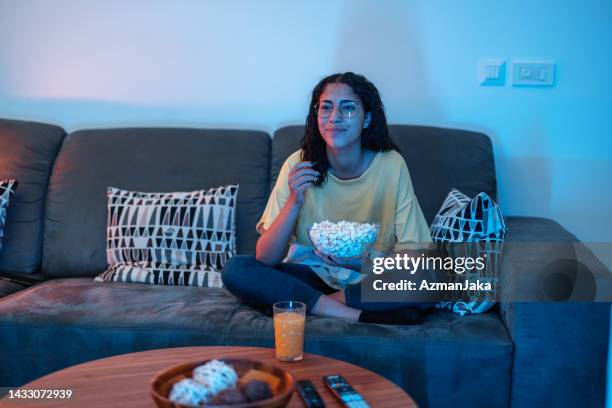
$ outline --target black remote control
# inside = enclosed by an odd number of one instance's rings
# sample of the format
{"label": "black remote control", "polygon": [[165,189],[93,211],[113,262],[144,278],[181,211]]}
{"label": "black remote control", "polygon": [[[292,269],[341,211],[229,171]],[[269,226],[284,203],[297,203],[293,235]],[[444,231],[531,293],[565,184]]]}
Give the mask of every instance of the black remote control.
{"label": "black remote control", "polygon": [[322,380],[338,400],[347,408],[369,408],[369,406],[358,392],[354,390],[345,378],[340,375],[331,375],[329,376],[324,376]]}
{"label": "black remote control", "polygon": [[301,396],[304,401],[307,408],[325,408],[325,404],[311,381],[307,380],[301,380],[297,382],[298,389]]}

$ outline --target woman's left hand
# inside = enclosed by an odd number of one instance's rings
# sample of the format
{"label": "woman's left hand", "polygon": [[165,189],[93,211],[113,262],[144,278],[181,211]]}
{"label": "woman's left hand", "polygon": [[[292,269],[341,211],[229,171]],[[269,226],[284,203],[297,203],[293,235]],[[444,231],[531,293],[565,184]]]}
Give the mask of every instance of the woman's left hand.
{"label": "woman's left hand", "polygon": [[324,254],[315,249],[314,248],[314,253],[319,257],[326,263],[332,266],[345,268],[353,270],[361,273],[362,263],[362,259],[360,258],[355,259],[348,261],[340,259],[330,256]]}

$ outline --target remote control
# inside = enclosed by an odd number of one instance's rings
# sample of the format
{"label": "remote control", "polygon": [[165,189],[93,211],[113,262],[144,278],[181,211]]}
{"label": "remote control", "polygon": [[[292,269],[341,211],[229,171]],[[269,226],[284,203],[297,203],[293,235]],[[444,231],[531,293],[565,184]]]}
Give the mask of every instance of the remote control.
{"label": "remote control", "polygon": [[323,380],[326,385],[338,400],[347,408],[369,408],[369,406],[358,392],[354,390],[352,386],[340,375],[332,375],[328,376],[324,376]]}
{"label": "remote control", "polygon": [[325,404],[311,381],[307,380],[301,380],[297,382],[298,389],[301,396],[304,401],[307,408],[325,408]]}

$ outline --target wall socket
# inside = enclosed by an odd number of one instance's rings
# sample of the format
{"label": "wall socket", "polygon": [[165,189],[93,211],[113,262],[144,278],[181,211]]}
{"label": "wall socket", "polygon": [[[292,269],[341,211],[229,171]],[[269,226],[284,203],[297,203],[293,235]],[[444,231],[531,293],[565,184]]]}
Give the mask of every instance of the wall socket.
{"label": "wall socket", "polygon": [[550,62],[538,62],[516,61],[512,61],[512,86],[554,86],[554,63]]}
{"label": "wall socket", "polygon": [[483,86],[503,86],[505,83],[505,62],[500,59],[488,59],[486,60],[481,60],[479,63],[479,84]]}

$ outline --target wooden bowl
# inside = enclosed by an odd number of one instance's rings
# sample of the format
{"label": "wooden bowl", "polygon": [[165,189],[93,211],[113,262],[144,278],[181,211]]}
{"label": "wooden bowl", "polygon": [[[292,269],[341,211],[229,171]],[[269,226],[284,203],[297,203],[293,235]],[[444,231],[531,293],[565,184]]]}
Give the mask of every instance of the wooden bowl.
{"label": "wooden bowl", "polygon": [[[245,375],[249,370],[253,369],[273,375],[279,379],[280,383],[273,392],[273,397],[268,399],[239,404],[229,405],[205,405],[205,407],[216,408],[270,408],[285,407],[288,403],[295,388],[296,382],[292,374],[282,369],[267,363],[246,359],[218,358],[226,363],[232,365],[237,374],[239,379]],[[193,362],[187,363],[171,367],[157,374],[152,380],[152,386],[151,395],[158,407],[163,408],[192,408],[197,406],[176,403],[169,400],[168,397],[173,385],[180,380],[187,378],[192,378],[193,369],[212,360],[201,360]]]}

